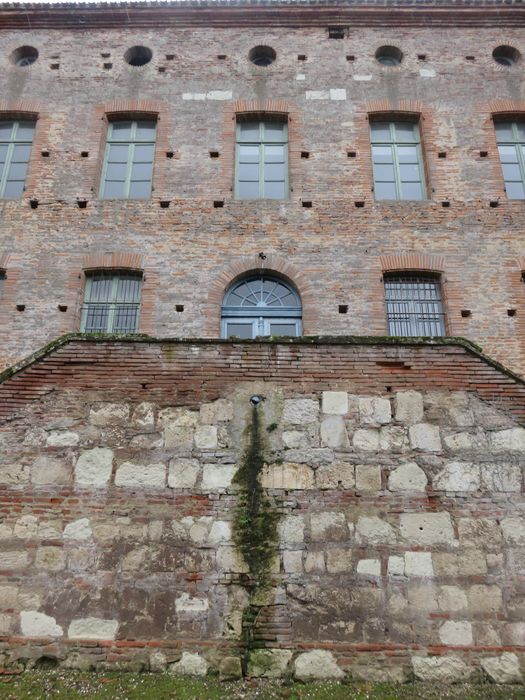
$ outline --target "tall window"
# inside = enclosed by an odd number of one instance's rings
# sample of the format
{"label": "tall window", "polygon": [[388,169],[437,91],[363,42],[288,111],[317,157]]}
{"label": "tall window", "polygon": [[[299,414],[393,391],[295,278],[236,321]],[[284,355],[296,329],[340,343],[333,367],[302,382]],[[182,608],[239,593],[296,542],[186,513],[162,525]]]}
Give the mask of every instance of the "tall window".
{"label": "tall window", "polygon": [[422,200],[426,198],[426,193],[419,127],[417,123],[405,121],[388,122],[384,121],[375,121],[370,124],[375,198],[379,200]]}
{"label": "tall window", "polygon": [[390,336],[445,336],[444,314],[439,276],[427,273],[386,274],[384,278],[386,308],[388,323],[388,331]]}
{"label": "tall window", "polygon": [[0,299],[1,299],[4,289],[5,282],[6,278],[6,274],[4,270],[0,270]]}
{"label": "tall window", "polygon": [[156,122],[152,120],[138,120],[136,121],[114,121],[109,123],[107,141],[104,160],[100,194],[101,198],[147,199],[151,196],[153,167],[156,136]]}
{"label": "tall window", "polygon": [[35,121],[9,121],[0,121],[0,198],[15,199],[22,197],[34,133],[35,127]]}
{"label": "tall window", "polygon": [[514,122],[499,122],[495,123],[496,136],[505,185],[506,192],[509,199],[525,199],[525,120]]}
{"label": "tall window", "polygon": [[260,336],[300,336],[302,332],[301,318],[302,314],[301,304],[298,294],[290,285],[279,279],[261,275],[248,278],[234,284],[225,296],[222,308],[222,337],[228,338],[236,337],[243,339],[250,339]]}
{"label": "tall window", "polygon": [[95,271],[87,275],[81,326],[81,332],[134,333],[138,330],[142,277],[141,273],[125,271]]}
{"label": "tall window", "polygon": [[278,121],[261,122],[257,121],[239,121],[237,125],[236,160],[235,194],[238,199],[284,199],[288,197],[288,144],[287,123]]}

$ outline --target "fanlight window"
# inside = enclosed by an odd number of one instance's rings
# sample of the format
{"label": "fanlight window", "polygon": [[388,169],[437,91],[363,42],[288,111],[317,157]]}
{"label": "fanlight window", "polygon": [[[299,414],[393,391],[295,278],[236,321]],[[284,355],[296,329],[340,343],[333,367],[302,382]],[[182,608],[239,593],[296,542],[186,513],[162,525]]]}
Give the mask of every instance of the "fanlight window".
{"label": "fanlight window", "polygon": [[222,309],[222,337],[229,338],[252,339],[258,336],[299,336],[302,332],[302,325],[301,321],[302,313],[301,304],[298,294],[290,285],[279,279],[263,276],[258,276],[242,280],[233,285],[224,298]]}

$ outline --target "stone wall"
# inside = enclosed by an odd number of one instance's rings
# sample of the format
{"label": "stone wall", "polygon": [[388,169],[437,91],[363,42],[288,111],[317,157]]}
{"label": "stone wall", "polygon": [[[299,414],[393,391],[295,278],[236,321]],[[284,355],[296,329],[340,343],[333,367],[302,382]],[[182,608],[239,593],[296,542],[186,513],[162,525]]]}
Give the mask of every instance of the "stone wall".
{"label": "stone wall", "polygon": [[[412,677],[443,681],[489,678],[499,682],[521,682],[525,661],[525,601],[523,583],[525,564],[524,464],[525,434],[524,422],[474,391],[470,372],[453,388],[366,390],[366,373],[357,391],[356,382],[331,376],[329,363],[320,362],[315,388],[279,376],[288,349],[275,345],[266,380],[243,378],[225,384],[222,396],[195,401],[199,391],[171,385],[162,363],[149,369],[164,377],[165,394],[146,388],[140,400],[119,381],[101,390],[49,384],[63,362],[58,351],[3,382],[3,387],[36,371],[47,376],[48,388],[3,419],[0,435],[0,616],[2,665],[10,667],[53,659],[67,667],[95,668],[124,667],[199,674],[218,669],[226,678],[244,672],[251,676],[344,677],[403,680]],[[234,543],[239,487],[234,478],[248,442],[254,410],[261,421],[265,465],[259,479],[279,519],[267,587],[253,593],[254,578]],[[175,348],[179,367],[196,354],[195,347]],[[212,362],[187,380],[201,383],[215,373]],[[242,346],[246,367],[253,365],[258,344]],[[231,343],[209,347],[215,355],[232,353]],[[366,351],[355,349],[354,363],[362,366]],[[296,363],[310,350],[294,347]],[[115,344],[106,344],[101,351],[108,360]],[[255,394],[263,399],[255,410],[249,400]],[[430,348],[438,356],[447,348]]]}

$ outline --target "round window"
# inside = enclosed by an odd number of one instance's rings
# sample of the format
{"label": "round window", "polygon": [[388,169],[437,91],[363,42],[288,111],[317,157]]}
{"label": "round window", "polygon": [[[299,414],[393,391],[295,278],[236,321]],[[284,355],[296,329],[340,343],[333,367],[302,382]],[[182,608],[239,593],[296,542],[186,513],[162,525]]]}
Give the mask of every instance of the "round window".
{"label": "round window", "polygon": [[151,61],[153,54],[150,48],[143,46],[134,46],[127,50],[124,56],[124,60],[130,65],[135,67],[139,67],[145,65]]}
{"label": "round window", "polygon": [[375,55],[376,60],[381,64],[385,66],[396,66],[400,64],[402,60],[403,55],[400,49],[396,47],[392,46],[383,46],[378,48]]}
{"label": "round window", "polygon": [[276,57],[276,53],[274,49],[270,47],[266,46],[258,46],[251,49],[249,53],[249,60],[253,63],[258,66],[266,67],[270,65],[275,61]]}
{"label": "round window", "polygon": [[29,46],[23,46],[16,49],[11,55],[11,59],[14,64],[19,67],[25,67],[31,65],[37,61],[39,54],[37,49],[33,47]]}
{"label": "round window", "polygon": [[513,47],[509,46],[502,46],[497,47],[492,54],[493,58],[498,64],[503,66],[510,67],[516,64],[519,60],[521,56],[519,51]]}

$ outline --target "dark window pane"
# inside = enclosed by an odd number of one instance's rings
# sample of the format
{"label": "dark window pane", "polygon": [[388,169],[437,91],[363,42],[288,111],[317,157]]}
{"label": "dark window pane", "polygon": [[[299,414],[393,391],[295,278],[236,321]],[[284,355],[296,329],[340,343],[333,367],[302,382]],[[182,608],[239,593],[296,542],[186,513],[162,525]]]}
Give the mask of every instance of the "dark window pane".
{"label": "dark window pane", "polygon": [[520,168],[518,164],[504,163],[503,162],[502,167],[505,180],[514,181],[521,181],[522,178]]}
{"label": "dark window pane", "polygon": [[29,160],[31,149],[31,145],[14,145],[13,151],[12,162],[17,163],[27,163]]}
{"label": "dark window pane", "polygon": [[391,142],[390,128],[390,124],[387,122],[372,122],[371,127],[372,141],[387,142]]}
{"label": "dark window pane", "polygon": [[156,135],[156,121],[138,121],[137,126],[135,140],[140,141],[155,141]]}
{"label": "dark window pane", "polygon": [[260,141],[260,131],[258,122],[244,122],[240,124],[240,140],[245,141]]}
{"label": "dark window pane", "polygon": [[11,140],[13,129],[13,121],[0,121],[0,141],[7,141]]}
{"label": "dark window pane", "polygon": [[500,156],[501,163],[518,163],[518,157],[516,147],[507,145],[508,146],[499,146],[498,148]]}
{"label": "dark window pane", "polygon": [[0,145],[0,163],[4,163],[6,159],[7,155],[8,147],[7,145]]}
{"label": "dark window pane", "polygon": [[277,323],[270,323],[270,335],[275,336],[297,336],[297,323],[283,323],[279,322]]}
{"label": "dark window pane", "polygon": [[416,146],[399,146],[397,149],[398,160],[400,164],[409,163],[419,163],[418,151]]}
{"label": "dark window pane", "polygon": [[525,142],[525,121],[521,121],[516,123],[516,127],[518,139],[523,142],[524,140]]}
{"label": "dark window pane", "polygon": [[418,139],[417,136],[418,131],[413,123],[405,122],[396,122],[395,125],[396,142],[417,142]]}
{"label": "dark window pane", "polygon": [[284,131],[285,125],[284,123],[270,122],[264,124],[264,141],[284,141],[285,139]]}
{"label": "dark window pane", "polygon": [[107,305],[95,304],[90,304],[87,309],[84,332],[103,332],[108,330],[108,321],[109,309]]}
{"label": "dark window pane", "polygon": [[16,140],[23,141],[32,141],[34,133],[34,123],[28,122],[19,122],[19,123],[16,135]]}
{"label": "dark window pane", "polygon": [[112,127],[110,135],[111,140],[129,141],[131,138],[131,131],[132,121],[118,121],[112,123]]}
{"label": "dark window pane", "polygon": [[512,124],[509,122],[500,122],[495,124],[497,139],[499,142],[504,141],[510,141],[514,140],[513,135],[512,128]]}
{"label": "dark window pane", "polygon": [[233,323],[227,322],[227,338],[236,337],[242,339],[251,339],[254,337],[253,322],[247,323]]}

